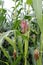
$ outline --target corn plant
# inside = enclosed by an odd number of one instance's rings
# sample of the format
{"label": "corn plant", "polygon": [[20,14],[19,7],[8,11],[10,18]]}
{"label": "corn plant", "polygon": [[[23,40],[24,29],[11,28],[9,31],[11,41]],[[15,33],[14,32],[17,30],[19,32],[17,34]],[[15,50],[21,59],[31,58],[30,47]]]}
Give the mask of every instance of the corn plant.
{"label": "corn plant", "polygon": [[[42,58],[42,54],[40,54],[42,50],[42,47],[43,45],[39,44],[41,43],[41,34],[43,34],[42,29],[42,25],[41,27],[42,23],[42,14],[41,3],[42,1],[41,0],[37,1],[39,0],[33,1],[35,0],[28,0],[30,1],[27,0],[27,3],[32,6],[33,10],[34,12],[35,10],[35,16],[34,14],[35,19],[33,21],[32,19],[33,17],[29,15],[28,11],[27,10],[27,14],[25,10],[26,8],[24,8],[25,14],[25,16],[24,14],[22,18],[21,15],[22,15],[21,12],[23,9],[23,7],[18,10],[17,8],[21,5],[22,7],[23,3],[22,5],[23,1],[22,0],[18,1],[18,0],[13,0],[15,3],[15,7],[13,7],[12,18],[12,25],[9,31],[4,32],[0,33],[0,64],[3,65],[1,64],[6,65],[42,65],[42,61],[41,63]],[[6,18],[4,18],[0,20],[2,21],[2,24],[5,19]],[[5,16],[6,11],[2,9],[2,10],[4,13]],[[37,7],[36,5],[37,3]],[[17,3],[18,2],[18,5]]]}
{"label": "corn plant", "polygon": [[[42,24],[43,24],[43,22],[42,22],[42,0],[31,0],[29,3],[28,0],[27,0],[28,4],[30,4],[33,5],[33,7],[36,15],[36,18],[37,18],[37,22],[39,25],[41,30],[41,35],[42,35],[41,39],[43,37],[43,30],[42,30],[43,27]],[[41,53],[41,56],[40,59],[37,61],[41,63],[38,63],[37,65],[42,65],[42,53]],[[41,42],[40,51],[42,51],[43,42]],[[42,39],[41,40],[42,40]]]}

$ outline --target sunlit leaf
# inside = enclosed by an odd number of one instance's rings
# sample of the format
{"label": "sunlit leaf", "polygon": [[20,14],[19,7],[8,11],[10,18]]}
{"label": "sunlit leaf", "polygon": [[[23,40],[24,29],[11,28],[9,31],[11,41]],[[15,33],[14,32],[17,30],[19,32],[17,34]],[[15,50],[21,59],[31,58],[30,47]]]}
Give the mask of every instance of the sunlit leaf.
{"label": "sunlit leaf", "polygon": [[10,31],[2,33],[0,33],[0,48],[2,45],[3,41],[5,37],[9,35],[10,32],[13,32],[13,30],[10,30]]}
{"label": "sunlit leaf", "polygon": [[27,0],[26,3],[30,5],[32,4],[32,0]]}

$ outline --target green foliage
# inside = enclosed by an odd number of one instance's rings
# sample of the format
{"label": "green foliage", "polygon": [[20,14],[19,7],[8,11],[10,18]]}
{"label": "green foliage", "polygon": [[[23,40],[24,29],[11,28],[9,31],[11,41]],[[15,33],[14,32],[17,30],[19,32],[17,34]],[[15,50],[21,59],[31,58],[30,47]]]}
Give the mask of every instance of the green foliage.
{"label": "green foliage", "polygon": [[30,5],[32,4],[32,0],[26,0],[26,3]]}
{"label": "green foliage", "polygon": [[0,32],[1,32],[5,31],[4,26],[6,22],[6,10],[2,8],[0,8]]}
{"label": "green foliage", "polygon": [[16,43],[14,38],[14,41],[12,41],[9,37],[5,37],[5,41],[6,39],[10,45],[12,45],[15,50],[16,50]]}
{"label": "green foliage", "polygon": [[19,64],[22,57],[22,55],[20,55],[16,60],[16,61],[11,64],[14,65],[15,63],[15,65]]}
{"label": "green foliage", "polygon": [[30,21],[32,17],[27,15],[26,16],[25,14],[24,19],[28,19]]}
{"label": "green foliage", "polygon": [[[33,8],[34,8],[37,20],[38,23],[40,27],[42,35],[43,37],[43,31],[42,30],[43,27],[42,23],[43,25],[42,18],[42,0],[35,0],[37,1],[33,0]],[[40,61],[40,63],[36,65],[42,65],[41,62],[42,64],[41,58],[42,60],[41,56],[42,58],[42,54],[40,57],[39,63]],[[40,46],[41,50],[42,52],[42,48]]]}
{"label": "green foliage", "polygon": [[2,47],[1,48],[1,49],[4,54],[7,58],[11,58],[10,57],[7,51]]}
{"label": "green foliage", "polygon": [[[32,1],[30,0],[32,3],[33,4],[33,9],[34,9],[36,16],[37,19],[37,22],[38,22],[39,26],[40,26],[41,32],[42,33],[42,38],[43,38],[43,31],[42,28],[43,28],[43,22],[42,22],[42,0],[32,0]],[[39,61],[37,62],[37,65],[42,65],[42,62],[41,59],[43,59],[41,58],[42,57],[42,55],[40,56]],[[42,52],[42,44],[41,44],[41,47],[40,47]],[[30,2],[27,0],[27,2]],[[39,62],[39,64],[38,63]],[[29,3],[28,3],[29,4]],[[31,3],[30,4],[31,4]],[[43,42],[42,42],[43,43]]]}
{"label": "green foliage", "polygon": [[6,11],[5,9],[0,8],[0,26],[2,22],[3,23],[5,21],[5,17]]}
{"label": "green foliage", "polygon": [[0,5],[2,5],[3,1],[1,0],[0,1]]}
{"label": "green foliage", "polygon": [[3,64],[9,65],[8,62],[3,62],[5,61],[0,60],[0,62],[5,63]]}
{"label": "green foliage", "polygon": [[17,8],[20,4],[20,2],[18,2],[18,4],[14,7],[13,8],[15,11]]}
{"label": "green foliage", "polygon": [[[26,33],[23,34],[21,33],[21,28],[20,28],[21,18],[19,19],[19,16],[21,14],[21,11],[23,10],[23,7],[20,8],[19,10],[17,10],[18,7],[23,4],[22,3],[24,2],[22,0],[19,0],[19,3],[18,0],[13,0],[15,2],[15,7],[13,7],[13,12],[12,12],[13,13],[12,16],[14,16],[14,17],[12,17],[12,23],[10,22],[11,27],[9,26],[9,28],[10,30],[9,31],[3,32],[4,30],[3,28],[5,27],[3,26],[4,24],[7,25],[7,27],[5,28],[7,30],[6,28],[8,28],[8,26],[6,22],[8,21],[6,20],[6,12],[8,12],[4,9],[3,8],[0,8],[0,28],[1,28],[0,31],[2,31],[2,33],[0,33],[0,47],[2,51],[4,53],[4,56],[7,58],[8,58],[8,61],[6,62],[6,61],[4,61],[1,59],[0,62],[5,63],[6,65],[17,65],[17,64],[20,65],[20,62],[22,62],[22,65],[29,65],[29,60],[27,60],[29,54],[29,48],[31,48],[32,44],[30,43],[30,46],[29,46],[29,42],[32,42],[33,43],[33,46],[34,48],[38,48],[38,46],[35,44],[34,43],[40,43],[39,39],[40,40],[40,31],[39,31],[39,28],[41,29],[42,37],[43,38],[43,29],[42,29],[42,26],[43,24],[42,24],[42,7],[41,7],[41,3],[42,1],[41,0],[27,0],[27,4],[32,5],[33,8],[35,12],[36,18],[37,19],[37,22],[39,24],[39,26],[36,23],[35,24],[33,23],[34,25],[31,27],[31,25],[32,23],[30,22],[32,18],[32,17],[26,14],[26,12],[25,12],[25,15],[23,15],[25,17],[23,18],[24,20],[28,20],[29,22],[28,22],[30,27],[29,30]],[[39,57],[38,61],[36,61],[37,62],[37,65],[42,65],[41,59],[42,59],[42,55],[40,55],[40,57]],[[3,43],[5,43],[4,40],[6,40],[8,44],[8,47],[6,46],[8,48],[6,49],[5,47],[2,46]],[[32,35],[35,34],[37,36],[37,40],[35,42],[34,41],[36,38],[33,39],[31,35],[32,32]],[[18,14],[15,17],[14,14]],[[12,55],[10,55],[10,52],[12,52]],[[42,48],[39,50],[42,51]],[[14,52],[15,49],[16,53]],[[33,53],[33,51],[32,52],[30,51],[31,53]],[[11,35],[11,32],[13,35]],[[21,61],[21,58],[23,61]],[[16,4],[18,2],[18,4]],[[37,26],[35,26],[36,24]],[[42,47],[43,45],[41,46]],[[13,52],[12,49],[13,49]],[[36,5],[36,4],[38,4]],[[38,28],[38,27],[40,27]],[[31,41],[30,40],[31,39]],[[7,45],[5,44],[5,45]],[[9,51],[11,51],[9,52]],[[14,53],[14,55],[13,54]],[[12,24],[12,25],[11,24]],[[37,28],[36,28],[37,27]],[[34,29],[35,28],[35,29]],[[3,30],[3,31],[2,31]],[[36,46],[35,45],[36,45]],[[10,47],[11,46],[11,47]],[[35,46],[35,47],[34,47]],[[12,48],[11,48],[12,47]],[[2,54],[3,55],[3,54]],[[16,55],[15,54],[16,54]],[[15,55],[15,56],[14,56]]]}

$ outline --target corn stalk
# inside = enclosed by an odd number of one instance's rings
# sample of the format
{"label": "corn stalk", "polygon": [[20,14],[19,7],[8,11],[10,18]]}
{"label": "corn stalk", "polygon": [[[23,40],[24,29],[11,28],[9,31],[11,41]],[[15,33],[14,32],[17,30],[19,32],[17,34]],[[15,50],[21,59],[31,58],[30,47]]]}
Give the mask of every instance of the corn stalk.
{"label": "corn stalk", "polygon": [[28,53],[28,46],[29,48],[28,44],[29,37],[29,32],[28,32],[25,34],[28,38],[28,39],[25,39],[24,42],[25,42],[24,47],[24,65],[27,65],[27,61]]}

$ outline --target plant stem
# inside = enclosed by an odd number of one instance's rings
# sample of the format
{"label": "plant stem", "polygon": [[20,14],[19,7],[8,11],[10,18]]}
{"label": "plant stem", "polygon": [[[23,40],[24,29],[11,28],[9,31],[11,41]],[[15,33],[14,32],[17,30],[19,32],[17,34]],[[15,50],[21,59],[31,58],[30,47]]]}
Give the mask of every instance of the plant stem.
{"label": "plant stem", "polygon": [[28,40],[25,40],[25,54],[24,58],[25,56],[25,61],[24,65],[27,65],[27,61],[28,49]]}

